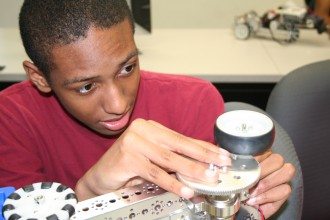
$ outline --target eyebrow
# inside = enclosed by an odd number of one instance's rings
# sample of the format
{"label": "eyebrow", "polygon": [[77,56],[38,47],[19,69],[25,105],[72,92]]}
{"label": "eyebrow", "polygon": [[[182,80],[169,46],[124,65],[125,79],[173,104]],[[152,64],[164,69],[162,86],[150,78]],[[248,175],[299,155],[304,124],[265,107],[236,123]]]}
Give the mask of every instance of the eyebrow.
{"label": "eyebrow", "polygon": [[75,78],[65,80],[62,85],[65,87],[67,87],[67,86],[72,84],[84,82],[94,80],[100,76],[93,76],[91,77],[73,77]]}
{"label": "eyebrow", "polygon": [[[73,77],[75,78],[65,80],[62,85],[65,87],[72,84],[84,82],[94,80],[100,77],[98,76],[93,76],[89,77]],[[137,49],[127,55],[125,59],[120,63],[120,67],[121,67],[127,63],[131,58],[140,54],[142,53]]]}
{"label": "eyebrow", "polygon": [[142,53],[137,49],[133,51],[127,55],[127,57],[123,60],[124,61],[120,63],[120,66],[122,66],[126,64],[131,58],[140,54]]}

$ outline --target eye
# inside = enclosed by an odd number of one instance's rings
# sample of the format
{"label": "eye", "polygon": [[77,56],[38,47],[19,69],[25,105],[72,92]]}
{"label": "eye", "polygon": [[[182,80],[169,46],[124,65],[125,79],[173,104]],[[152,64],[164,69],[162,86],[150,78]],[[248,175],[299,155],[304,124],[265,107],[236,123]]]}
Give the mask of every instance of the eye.
{"label": "eye", "polygon": [[133,71],[136,64],[132,64],[128,65],[124,66],[125,67],[121,70],[120,74],[123,75],[128,75]]}
{"label": "eye", "polygon": [[89,83],[87,84],[86,84],[83,86],[79,88],[78,87],[78,92],[82,94],[86,94],[90,92],[95,86],[95,83]]}

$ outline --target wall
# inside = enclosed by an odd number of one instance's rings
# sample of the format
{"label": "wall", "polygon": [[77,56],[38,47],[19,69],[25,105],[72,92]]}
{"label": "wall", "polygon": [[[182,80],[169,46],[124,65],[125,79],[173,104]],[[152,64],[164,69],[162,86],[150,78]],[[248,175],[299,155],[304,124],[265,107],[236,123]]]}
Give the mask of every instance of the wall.
{"label": "wall", "polygon": [[[288,0],[151,0],[151,19],[153,28],[226,28],[231,27],[235,16],[242,14],[253,9],[261,16],[266,11],[270,9],[275,8],[287,1]],[[304,6],[304,0],[290,0],[299,5]]]}
{"label": "wall", "polygon": [[20,8],[23,2],[23,0],[0,0],[0,28],[17,27],[18,25],[18,16]]}
{"label": "wall", "polygon": [[[151,19],[153,28],[225,28],[231,26],[235,15],[239,15],[252,9],[256,10],[257,12],[261,14],[267,10],[278,6],[288,0],[151,0]],[[18,23],[18,13],[23,0],[0,0],[0,28],[5,27],[17,27]],[[303,4],[303,0],[291,0],[294,2],[301,5]]]}

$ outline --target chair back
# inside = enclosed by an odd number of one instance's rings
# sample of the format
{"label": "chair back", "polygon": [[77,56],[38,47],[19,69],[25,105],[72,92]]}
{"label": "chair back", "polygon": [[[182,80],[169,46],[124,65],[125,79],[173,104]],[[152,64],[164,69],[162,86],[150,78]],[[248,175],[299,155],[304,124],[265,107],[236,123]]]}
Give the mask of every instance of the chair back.
{"label": "chair back", "polygon": [[304,192],[302,219],[316,219],[320,220],[325,219],[330,220],[330,204],[329,202],[330,194],[330,101],[330,60],[320,61],[299,68],[289,73],[278,82],[271,93],[267,104],[266,111],[281,125],[291,138],[296,150],[301,165],[303,178]]}

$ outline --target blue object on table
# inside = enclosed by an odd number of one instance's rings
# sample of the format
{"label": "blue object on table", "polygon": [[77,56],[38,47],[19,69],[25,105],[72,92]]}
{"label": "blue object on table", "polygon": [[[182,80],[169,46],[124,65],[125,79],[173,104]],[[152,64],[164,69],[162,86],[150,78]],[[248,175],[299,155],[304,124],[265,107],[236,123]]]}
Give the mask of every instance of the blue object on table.
{"label": "blue object on table", "polygon": [[6,199],[11,193],[15,191],[15,188],[13,187],[3,187],[1,188],[0,186],[0,206],[1,210],[0,208],[1,213],[0,216],[0,220],[4,220],[4,218],[2,214],[2,208],[4,203]]}

